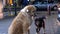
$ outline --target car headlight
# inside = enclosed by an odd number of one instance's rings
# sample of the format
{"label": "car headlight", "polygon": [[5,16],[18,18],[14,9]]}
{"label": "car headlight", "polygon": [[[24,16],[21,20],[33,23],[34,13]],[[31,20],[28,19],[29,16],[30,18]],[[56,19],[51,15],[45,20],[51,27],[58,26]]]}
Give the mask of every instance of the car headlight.
{"label": "car headlight", "polygon": [[57,9],[60,10],[60,8]]}

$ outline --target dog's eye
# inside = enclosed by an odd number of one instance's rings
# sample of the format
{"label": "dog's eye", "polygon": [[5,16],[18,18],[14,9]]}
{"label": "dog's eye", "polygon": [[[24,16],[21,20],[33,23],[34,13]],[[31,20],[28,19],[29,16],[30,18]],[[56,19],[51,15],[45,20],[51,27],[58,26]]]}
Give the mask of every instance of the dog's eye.
{"label": "dog's eye", "polygon": [[27,13],[31,13],[31,11],[27,10]]}
{"label": "dog's eye", "polygon": [[28,12],[29,12],[29,10],[25,10]]}

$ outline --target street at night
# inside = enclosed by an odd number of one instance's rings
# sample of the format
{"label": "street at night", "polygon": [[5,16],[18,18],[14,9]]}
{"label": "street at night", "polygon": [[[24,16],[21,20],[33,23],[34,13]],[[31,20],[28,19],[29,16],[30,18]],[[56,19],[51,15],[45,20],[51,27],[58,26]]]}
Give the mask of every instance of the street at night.
{"label": "street at night", "polygon": [[[55,14],[54,14],[50,16],[47,15],[48,17],[45,21],[46,30],[45,28],[46,31],[46,34],[60,34],[60,25],[58,25],[56,19],[57,19],[57,15]],[[11,23],[14,18],[15,17],[5,17],[4,19],[0,20],[0,34],[7,34],[8,28],[9,27]],[[30,34],[36,34],[36,29],[35,31],[36,26],[34,25],[34,21],[31,26],[30,32],[32,33]],[[41,29],[40,33],[43,34],[43,29]]]}
{"label": "street at night", "polygon": [[[45,21],[45,32],[46,34],[60,34],[60,22],[58,22],[60,20],[60,3],[59,3],[60,1],[59,0],[51,0],[49,1],[50,0],[42,1],[42,0],[37,0],[37,1],[36,0],[27,0],[25,1],[25,0],[21,1],[20,0],[0,0],[0,34],[8,34],[8,29],[11,24],[14,18],[16,17],[16,16],[22,8],[23,9],[23,7],[25,7],[26,5],[29,5],[32,4],[33,6],[36,7],[36,12],[35,13],[37,15],[37,17],[45,16],[48,17],[44,20]],[[31,28],[30,28],[30,34],[36,34],[36,25],[35,25],[35,21],[33,21],[33,23],[31,24]],[[44,31],[43,28],[41,28],[40,32],[39,32],[40,34],[44,34]],[[26,9],[27,10],[28,8]],[[24,12],[24,9],[23,12]],[[57,19],[57,18],[59,18]],[[30,7],[30,6],[29,6]],[[31,8],[30,8],[31,9]],[[32,9],[33,10],[33,9]],[[28,12],[27,12],[28,13]]]}

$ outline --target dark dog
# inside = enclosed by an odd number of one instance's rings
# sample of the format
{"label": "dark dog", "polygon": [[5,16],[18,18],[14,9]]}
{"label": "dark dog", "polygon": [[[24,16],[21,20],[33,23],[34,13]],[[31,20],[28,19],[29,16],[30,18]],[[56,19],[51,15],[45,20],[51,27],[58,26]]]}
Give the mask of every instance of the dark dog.
{"label": "dark dog", "polygon": [[44,34],[45,32],[45,24],[44,19],[47,19],[44,17],[40,17],[35,19],[35,24],[37,28],[36,27],[36,31],[38,34],[42,26],[44,30]]}

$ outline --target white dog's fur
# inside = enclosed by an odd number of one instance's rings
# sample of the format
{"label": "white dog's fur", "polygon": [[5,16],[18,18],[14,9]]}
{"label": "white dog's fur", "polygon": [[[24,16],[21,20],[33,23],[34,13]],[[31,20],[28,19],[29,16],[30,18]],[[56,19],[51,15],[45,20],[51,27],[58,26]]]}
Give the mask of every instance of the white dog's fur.
{"label": "white dog's fur", "polygon": [[29,5],[25,7],[19,12],[19,13],[13,21],[8,30],[8,34],[27,34],[28,31],[30,27],[29,26],[31,25],[32,21],[32,16],[29,16],[35,14],[32,12],[36,10],[36,9],[33,5]]}

